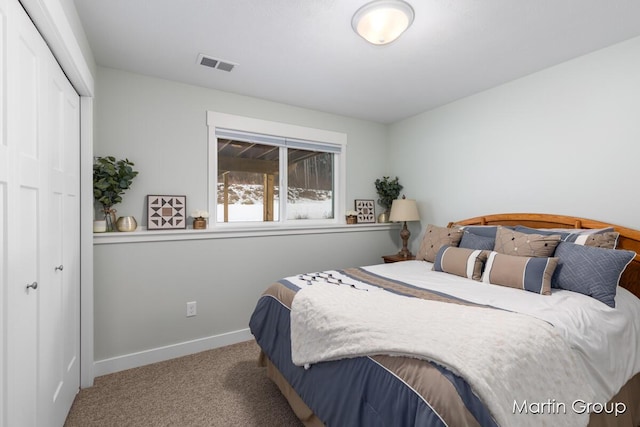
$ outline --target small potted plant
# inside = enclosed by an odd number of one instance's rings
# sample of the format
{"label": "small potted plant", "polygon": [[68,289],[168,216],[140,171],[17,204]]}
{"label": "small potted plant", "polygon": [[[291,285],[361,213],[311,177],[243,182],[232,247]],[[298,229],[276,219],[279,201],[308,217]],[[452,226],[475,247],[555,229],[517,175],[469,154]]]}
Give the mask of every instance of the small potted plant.
{"label": "small potted plant", "polygon": [[207,218],[209,217],[209,213],[205,210],[196,210],[191,213],[191,215],[193,218],[193,228],[196,229],[206,229],[207,227]]}
{"label": "small potted plant", "polygon": [[378,217],[378,222],[389,222],[389,217],[391,206],[394,200],[398,198],[403,187],[399,182],[399,178],[396,176],[393,180],[386,176],[381,179],[376,179],[375,184],[376,189],[379,199],[378,197],[377,203],[385,209]]}
{"label": "small potted plant", "polygon": [[106,224],[106,231],[115,231],[115,210],[112,206],[122,201],[122,195],[130,188],[134,178],[139,174],[133,169],[134,163],[127,159],[119,160],[112,156],[95,157],[93,167],[93,185],[94,199],[102,205],[102,211],[104,212]]}
{"label": "small potted plant", "polygon": [[346,219],[346,223],[349,224],[357,224],[357,212],[354,210],[349,210],[345,212]]}

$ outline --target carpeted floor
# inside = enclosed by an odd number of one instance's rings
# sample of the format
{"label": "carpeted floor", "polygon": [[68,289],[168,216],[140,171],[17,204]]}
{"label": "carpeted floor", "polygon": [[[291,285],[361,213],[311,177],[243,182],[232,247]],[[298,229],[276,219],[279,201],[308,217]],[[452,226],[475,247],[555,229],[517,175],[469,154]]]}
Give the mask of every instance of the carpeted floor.
{"label": "carpeted floor", "polygon": [[297,427],[302,426],[275,385],[266,377],[265,368],[257,367],[258,347],[254,340],[95,378],[95,387],[84,389],[77,395],[64,427],[131,426],[225,426],[260,426]]}

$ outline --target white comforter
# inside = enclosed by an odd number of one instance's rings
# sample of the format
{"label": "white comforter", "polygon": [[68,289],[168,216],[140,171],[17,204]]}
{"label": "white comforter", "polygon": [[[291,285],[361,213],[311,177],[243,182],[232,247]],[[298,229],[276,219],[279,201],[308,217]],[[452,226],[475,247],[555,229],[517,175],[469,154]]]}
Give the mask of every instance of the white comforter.
{"label": "white comforter", "polygon": [[[370,271],[421,287],[429,288],[472,301],[521,313],[472,307],[453,306],[394,295],[384,291],[363,291],[332,285],[304,286],[294,299],[292,307],[292,354],[294,363],[299,365],[368,354],[401,354],[435,361],[462,375],[481,398],[501,425],[538,425],[545,421],[553,425],[585,425],[589,416],[572,411],[571,404],[575,399],[605,403],[638,369],[638,345],[640,300],[622,290],[617,300],[616,310],[590,298],[564,291],[557,291],[550,297],[476,282],[443,273],[432,272],[427,262],[406,262],[367,267]],[[514,414],[514,404],[522,405],[525,399],[528,403],[566,402],[566,415],[555,417],[549,413],[558,407],[547,406],[544,416]],[[633,320],[624,312],[637,310]],[[366,300],[366,304],[356,304],[354,300]],[[537,363],[526,363],[534,357]]]}

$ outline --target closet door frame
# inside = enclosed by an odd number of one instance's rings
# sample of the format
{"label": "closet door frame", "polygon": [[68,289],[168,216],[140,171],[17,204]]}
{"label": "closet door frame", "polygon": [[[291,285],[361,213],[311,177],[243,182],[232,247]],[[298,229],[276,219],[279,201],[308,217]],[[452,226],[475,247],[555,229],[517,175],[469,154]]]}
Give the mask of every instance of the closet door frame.
{"label": "closet door frame", "polygon": [[7,144],[7,136],[6,131],[7,115],[7,92],[6,73],[7,69],[6,58],[6,40],[7,8],[8,0],[0,0],[0,386],[0,422],[0,426],[6,426],[6,386],[5,362],[7,327],[5,323],[8,277],[7,273],[8,257],[6,244],[7,240],[7,223],[6,218],[8,213],[7,198],[7,189],[9,177],[9,150]]}

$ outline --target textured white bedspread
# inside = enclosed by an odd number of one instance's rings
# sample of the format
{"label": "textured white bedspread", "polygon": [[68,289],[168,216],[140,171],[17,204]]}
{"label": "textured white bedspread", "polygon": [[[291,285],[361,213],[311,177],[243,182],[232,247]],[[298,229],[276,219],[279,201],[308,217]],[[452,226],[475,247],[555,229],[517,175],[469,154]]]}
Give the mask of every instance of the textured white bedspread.
{"label": "textured white bedspread", "polygon": [[[292,359],[297,366],[358,356],[381,354],[402,355],[430,360],[442,365],[465,378],[474,391],[483,401],[500,425],[562,426],[587,425],[589,414],[578,414],[571,410],[570,403],[579,398],[592,403],[595,395],[586,378],[583,366],[565,339],[548,323],[530,316],[502,310],[436,302],[401,296],[382,290],[361,291],[350,287],[327,284],[316,284],[302,288],[294,297],[291,314]],[[524,401],[542,403],[551,401],[566,402],[566,412],[559,415],[545,414],[514,414],[514,402],[521,406]]]}
{"label": "textured white bedspread", "polygon": [[404,282],[420,288],[441,292],[473,302],[529,315],[552,324],[578,355],[585,367],[585,371],[596,394],[596,402],[608,402],[630,378],[640,371],[640,300],[624,288],[618,288],[615,308],[610,307],[593,298],[566,290],[552,289],[552,296],[545,296],[510,288],[487,284],[449,274],[431,271],[432,264],[421,261],[410,261],[399,263],[374,265],[365,267],[367,271]]}

